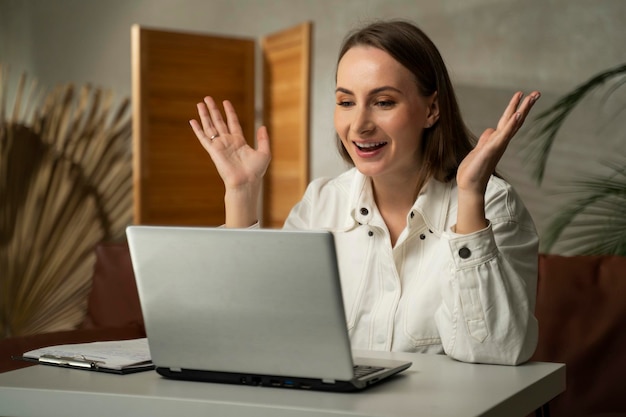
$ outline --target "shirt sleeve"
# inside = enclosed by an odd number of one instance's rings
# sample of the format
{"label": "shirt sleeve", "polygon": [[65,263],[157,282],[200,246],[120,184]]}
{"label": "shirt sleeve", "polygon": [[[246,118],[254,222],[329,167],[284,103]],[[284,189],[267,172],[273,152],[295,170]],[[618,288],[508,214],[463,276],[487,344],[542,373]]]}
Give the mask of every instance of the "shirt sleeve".
{"label": "shirt sleeve", "polygon": [[326,178],[318,178],[309,183],[301,200],[293,206],[282,228],[289,229],[299,229],[303,230],[314,229],[324,229],[335,230],[339,219],[344,213],[345,207],[341,204],[343,199],[338,197],[335,188],[326,186],[331,179]]}
{"label": "shirt sleeve", "polygon": [[538,326],[534,313],[538,268],[538,238],[532,219],[519,199],[511,190],[500,193],[488,202],[486,208],[489,225],[483,230],[465,235],[456,234],[453,227],[443,235],[447,239],[451,258],[449,275],[442,277],[442,304],[436,313],[435,318],[445,353],[458,360],[468,362],[515,365],[527,361],[533,354],[537,344]]}
{"label": "shirt sleeve", "polygon": [[310,200],[306,193],[302,200],[297,203],[291,210],[283,226],[284,229],[309,229],[311,216],[310,215],[311,211],[311,207]]}

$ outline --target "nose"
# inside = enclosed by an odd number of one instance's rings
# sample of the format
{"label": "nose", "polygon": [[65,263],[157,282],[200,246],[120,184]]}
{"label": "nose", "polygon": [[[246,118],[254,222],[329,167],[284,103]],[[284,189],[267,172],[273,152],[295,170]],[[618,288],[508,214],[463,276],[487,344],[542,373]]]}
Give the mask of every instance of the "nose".
{"label": "nose", "polygon": [[352,128],[354,132],[360,135],[373,132],[375,129],[375,124],[371,117],[370,109],[368,107],[360,106],[356,106],[354,109],[354,118],[352,122]]}

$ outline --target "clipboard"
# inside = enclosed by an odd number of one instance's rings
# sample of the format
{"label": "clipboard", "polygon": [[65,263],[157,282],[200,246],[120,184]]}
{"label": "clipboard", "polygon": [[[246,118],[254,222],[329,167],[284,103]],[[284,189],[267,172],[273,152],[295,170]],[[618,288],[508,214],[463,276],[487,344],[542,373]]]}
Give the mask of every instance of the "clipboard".
{"label": "clipboard", "polygon": [[36,363],[67,368],[118,374],[128,374],[156,369],[151,360],[146,338],[127,340],[61,345],[46,347],[25,352],[22,356],[14,358]]}

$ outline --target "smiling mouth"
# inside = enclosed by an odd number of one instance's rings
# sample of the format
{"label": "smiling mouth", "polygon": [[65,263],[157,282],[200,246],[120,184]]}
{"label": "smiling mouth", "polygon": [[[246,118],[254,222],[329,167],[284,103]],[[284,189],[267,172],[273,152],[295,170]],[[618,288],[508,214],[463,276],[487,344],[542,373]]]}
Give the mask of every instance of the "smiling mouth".
{"label": "smiling mouth", "polygon": [[371,152],[379,149],[383,147],[388,143],[386,142],[377,142],[359,143],[353,142],[356,147],[361,151],[366,152]]}

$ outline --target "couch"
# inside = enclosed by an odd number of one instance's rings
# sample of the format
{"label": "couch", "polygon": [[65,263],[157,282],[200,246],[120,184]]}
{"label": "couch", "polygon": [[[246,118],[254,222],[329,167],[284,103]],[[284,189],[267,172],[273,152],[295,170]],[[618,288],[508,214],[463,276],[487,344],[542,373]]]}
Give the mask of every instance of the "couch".
{"label": "couch", "polygon": [[[578,256],[570,257],[542,254],[539,258],[539,273],[536,314],[540,324],[539,343],[532,360],[567,363],[567,390],[551,401],[549,407],[551,416],[581,416],[626,417],[626,258],[614,256]],[[32,365],[28,362],[12,360],[12,356],[40,347],[58,344],[146,337],[127,244],[122,242],[100,244],[96,250],[96,260],[86,316],[80,327],[74,330],[0,340],[0,372]]]}

